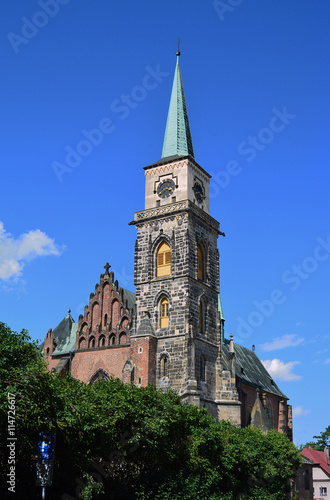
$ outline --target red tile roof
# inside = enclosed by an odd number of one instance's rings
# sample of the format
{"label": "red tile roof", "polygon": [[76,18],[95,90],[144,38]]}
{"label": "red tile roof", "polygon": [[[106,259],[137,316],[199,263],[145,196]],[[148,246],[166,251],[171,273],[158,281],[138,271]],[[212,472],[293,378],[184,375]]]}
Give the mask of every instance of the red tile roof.
{"label": "red tile roof", "polygon": [[312,460],[315,465],[319,465],[327,474],[330,478],[330,462],[329,458],[326,457],[324,451],[319,451],[312,449],[314,448],[308,447],[310,448],[304,448],[301,453],[305,457],[311,460]]}

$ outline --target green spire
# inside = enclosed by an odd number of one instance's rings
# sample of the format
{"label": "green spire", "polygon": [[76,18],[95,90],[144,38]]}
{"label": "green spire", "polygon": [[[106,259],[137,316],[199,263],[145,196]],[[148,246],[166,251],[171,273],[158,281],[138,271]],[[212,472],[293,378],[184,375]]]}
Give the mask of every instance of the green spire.
{"label": "green spire", "polygon": [[186,155],[194,156],[192,141],[189,124],[187,111],[183,88],[179,63],[179,58],[180,52],[176,52],[177,60],[171,96],[167,120],[162,153],[162,158],[164,158],[175,155],[181,156]]}

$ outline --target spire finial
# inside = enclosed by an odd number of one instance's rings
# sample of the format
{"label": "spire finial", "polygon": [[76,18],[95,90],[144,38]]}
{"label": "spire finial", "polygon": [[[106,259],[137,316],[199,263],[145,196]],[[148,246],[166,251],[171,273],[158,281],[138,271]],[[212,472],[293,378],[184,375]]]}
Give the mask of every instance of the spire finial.
{"label": "spire finial", "polygon": [[180,56],[180,43],[182,42],[182,38],[181,40],[179,36],[178,41],[178,48],[176,54],[178,56]]}
{"label": "spire finial", "polygon": [[234,336],[231,332],[230,336],[229,351],[229,353],[234,353],[234,344],[233,340]]}
{"label": "spire finial", "polygon": [[112,266],[107,262],[105,266],[104,267],[106,272],[105,273],[107,276],[109,273],[109,268]]}
{"label": "spire finial", "polygon": [[71,309],[69,307],[68,312],[69,315],[71,313]]}

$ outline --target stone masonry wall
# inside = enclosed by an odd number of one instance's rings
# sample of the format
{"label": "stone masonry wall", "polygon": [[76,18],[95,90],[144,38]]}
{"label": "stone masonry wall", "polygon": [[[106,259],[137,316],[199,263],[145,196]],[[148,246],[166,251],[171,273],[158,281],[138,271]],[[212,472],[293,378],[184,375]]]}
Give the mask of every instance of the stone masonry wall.
{"label": "stone masonry wall", "polygon": [[[160,360],[165,355],[168,361],[167,385],[181,391],[187,375],[188,356],[186,335],[192,325],[194,337],[201,339],[196,343],[195,356],[195,376],[198,381],[200,377],[199,359],[202,354],[206,357],[206,382],[199,382],[199,389],[205,398],[215,398],[216,374],[215,364],[218,355],[219,339],[219,325],[217,309],[219,288],[219,270],[217,245],[218,223],[191,203],[189,210],[182,210],[178,213],[172,213],[149,220],[145,220],[137,223],[137,237],[135,249],[135,268],[137,332],[147,310],[152,328],[158,340],[156,361],[157,387],[161,387],[164,381],[160,381]],[[162,277],[156,277],[156,264],[157,249],[162,241],[166,241],[171,248],[171,275]],[[197,269],[197,252],[198,244],[202,244],[205,251],[205,276],[203,281],[198,280]],[[160,302],[163,297],[167,297],[169,304],[169,327],[160,329]],[[205,333],[199,332],[200,302],[202,298],[205,304]]]}

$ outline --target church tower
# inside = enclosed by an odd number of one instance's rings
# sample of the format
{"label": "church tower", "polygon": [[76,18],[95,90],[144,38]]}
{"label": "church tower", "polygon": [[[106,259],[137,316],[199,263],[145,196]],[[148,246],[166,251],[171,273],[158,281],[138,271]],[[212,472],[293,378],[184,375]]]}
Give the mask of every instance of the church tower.
{"label": "church tower", "polygon": [[176,52],[177,60],[167,120],[161,160],[144,168],[145,174],[145,209],[136,213],[133,222],[137,229],[137,238],[135,248],[136,321],[134,333],[131,337],[131,362],[141,370],[135,375],[142,386],[153,383],[160,389],[172,388],[178,390],[185,401],[205,407],[218,419],[229,418],[236,423],[240,423],[240,405],[235,384],[235,374],[231,374],[229,367],[224,367],[221,356],[223,326],[219,287],[219,253],[217,247],[217,239],[221,234],[219,222],[209,214],[209,191],[210,175],[195,160],[179,63],[180,52]]}

